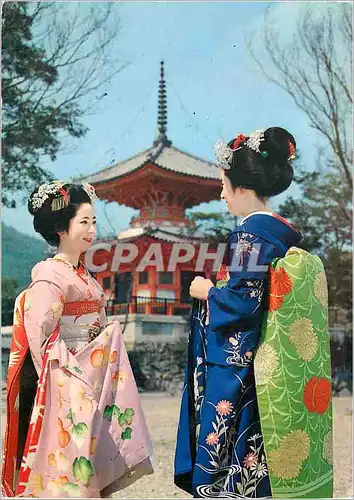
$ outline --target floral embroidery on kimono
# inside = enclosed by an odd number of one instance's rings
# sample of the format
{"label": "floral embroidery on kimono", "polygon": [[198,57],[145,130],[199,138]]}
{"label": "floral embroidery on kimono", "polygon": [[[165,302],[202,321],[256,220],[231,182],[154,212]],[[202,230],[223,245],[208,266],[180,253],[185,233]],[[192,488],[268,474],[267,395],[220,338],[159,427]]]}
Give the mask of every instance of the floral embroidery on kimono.
{"label": "floral embroidery on kimono", "polygon": [[[119,481],[131,470],[138,467],[142,473],[153,473],[149,458],[152,452],[150,440],[137,389],[118,322],[107,325],[101,288],[82,265],[77,271],[65,262],[49,259],[36,265],[32,272],[32,283],[16,302],[13,336],[11,348],[12,357],[8,377],[8,425],[5,443],[3,471],[3,490],[6,496],[65,497],[99,498],[103,489],[111,488],[112,492],[120,488]],[[26,419],[20,404],[16,403],[22,382],[19,376],[24,359],[29,350],[38,377],[38,382],[19,471],[14,471],[12,464],[17,452],[18,430],[19,421],[15,413],[17,404],[19,418]],[[22,351],[15,354],[20,344]]]}
{"label": "floral embroidery on kimono", "polygon": [[231,355],[226,358],[226,363],[242,367],[247,366],[252,362],[253,353],[249,351],[243,355],[240,354],[242,347],[242,343],[244,339],[244,336],[242,332],[238,332],[231,336],[230,336],[228,340],[230,345],[229,349],[223,349],[227,353]]}
{"label": "floral embroidery on kimono", "polygon": [[[272,495],[258,408],[254,370],[254,356],[258,347],[263,316],[268,306],[269,265],[275,259],[284,255],[289,247],[300,241],[301,236],[294,228],[271,216],[251,216],[232,232],[227,244],[227,258],[217,276],[217,284],[209,290],[207,302],[197,301],[192,312],[184,390],[182,397],[175,458],[175,484],[195,497],[210,497],[253,498],[268,497]],[[209,322],[203,321],[207,310],[209,314]],[[202,393],[202,405],[198,404]],[[201,392],[199,380],[203,381]]]}

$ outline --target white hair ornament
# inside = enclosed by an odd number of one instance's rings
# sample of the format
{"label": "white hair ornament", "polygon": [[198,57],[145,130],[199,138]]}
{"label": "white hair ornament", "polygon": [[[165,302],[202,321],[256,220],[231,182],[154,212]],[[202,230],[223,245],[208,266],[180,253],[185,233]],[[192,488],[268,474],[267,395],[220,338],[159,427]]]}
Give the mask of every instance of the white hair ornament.
{"label": "white hair ornament", "polygon": [[[32,196],[31,200],[31,204],[33,212],[37,212],[43,205],[50,196],[54,194],[60,194],[62,195],[52,200],[51,209],[53,211],[57,211],[62,209],[68,206],[70,202],[70,195],[63,188],[64,185],[69,183],[66,181],[57,180],[50,183],[45,183],[40,185],[36,193]],[[83,190],[87,193],[92,203],[98,199],[95,190],[93,186],[87,183],[81,184]]]}
{"label": "white hair ornament", "polygon": [[214,154],[216,158],[216,162],[218,166],[223,168],[225,169],[229,169],[231,168],[230,161],[232,160],[233,152],[232,148],[229,147],[225,142],[220,139],[215,143],[214,148]]}
{"label": "white hair ornament", "polygon": [[261,129],[263,130],[257,130],[249,135],[249,137],[246,142],[246,145],[251,149],[258,153],[262,153],[261,152],[259,148],[261,143],[265,140],[264,135],[265,129]]}

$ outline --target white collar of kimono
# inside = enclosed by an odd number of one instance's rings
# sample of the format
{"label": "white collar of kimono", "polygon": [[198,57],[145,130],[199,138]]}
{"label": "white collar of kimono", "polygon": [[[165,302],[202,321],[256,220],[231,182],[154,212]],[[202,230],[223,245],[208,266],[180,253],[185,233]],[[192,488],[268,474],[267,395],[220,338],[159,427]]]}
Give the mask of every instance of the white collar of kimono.
{"label": "white collar of kimono", "polygon": [[273,217],[274,217],[274,213],[265,211],[257,211],[250,213],[250,214],[243,218],[239,225],[241,225],[250,217],[254,215],[260,215],[258,214],[267,215]]}

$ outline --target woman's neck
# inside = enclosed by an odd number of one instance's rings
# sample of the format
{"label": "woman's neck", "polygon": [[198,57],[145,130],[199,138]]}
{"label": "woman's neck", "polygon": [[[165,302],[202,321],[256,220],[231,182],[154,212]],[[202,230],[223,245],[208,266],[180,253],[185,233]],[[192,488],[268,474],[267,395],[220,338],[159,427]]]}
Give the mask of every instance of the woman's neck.
{"label": "woman's neck", "polygon": [[254,202],[249,205],[245,211],[246,212],[242,215],[244,218],[255,212],[260,212],[258,211],[267,212],[272,212],[272,210],[271,206],[269,202],[264,203],[258,200],[254,200]]}
{"label": "woman's neck", "polygon": [[66,249],[59,246],[55,258],[61,259],[67,261],[72,264],[75,268],[78,267],[79,260],[80,254],[76,252],[69,249]]}

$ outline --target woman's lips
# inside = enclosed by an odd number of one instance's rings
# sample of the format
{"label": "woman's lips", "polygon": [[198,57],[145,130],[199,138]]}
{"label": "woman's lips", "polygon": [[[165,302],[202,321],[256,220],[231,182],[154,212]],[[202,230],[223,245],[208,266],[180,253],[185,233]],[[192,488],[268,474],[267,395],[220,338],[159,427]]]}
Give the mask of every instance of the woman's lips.
{"label": "woman's lips", "polygon": [[92,243],[93,239],[94,238],[83,238],[84,240],[90,243]]}

